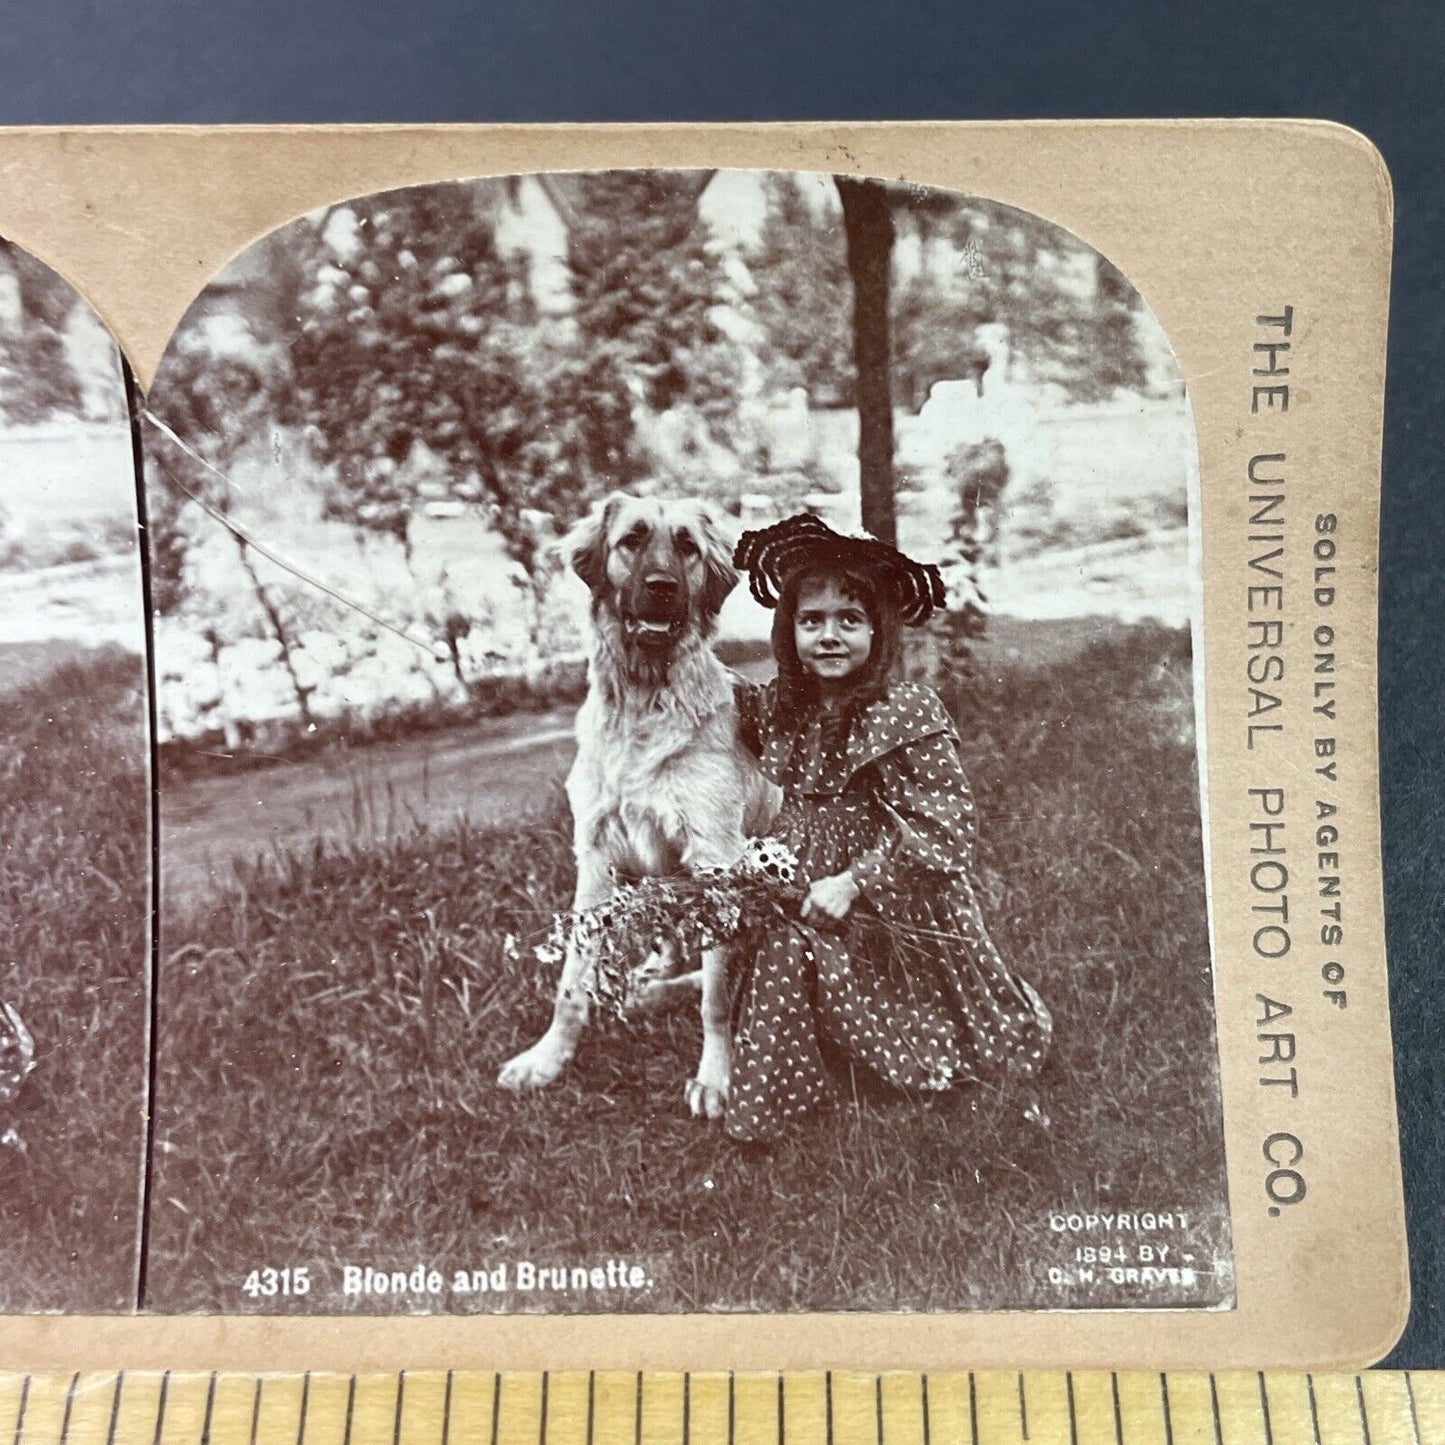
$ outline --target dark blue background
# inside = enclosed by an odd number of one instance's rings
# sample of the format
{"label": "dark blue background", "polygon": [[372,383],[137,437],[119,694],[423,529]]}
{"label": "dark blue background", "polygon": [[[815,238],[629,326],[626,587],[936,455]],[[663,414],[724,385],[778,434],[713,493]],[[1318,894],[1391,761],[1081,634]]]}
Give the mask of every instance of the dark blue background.
{"label": "dark blue background", "polygon": [[1438,972],[1445,938],[1445,788],[1442,784],[1442,566],[1441,409],[1436,368],[1442,365],[1442,171],[1445,11],[1415,2],[1363,14],[1345,4],[1230,6],[1027,4],[876,6],[851,2],[767,3],[520,0],[504,9],[461,0],[261,0],[249,5],[200,0],[0,0],[0,123],[665,120],[1293,115],[1332,118],[1364,130],[1382,149],[1395,181],[1397,228],[1385,461],[1381,620],[1382,770],[1389,936],[1415,1286],[1411,1328],[1391,1364],[1445,1368],[1445,1033]]}

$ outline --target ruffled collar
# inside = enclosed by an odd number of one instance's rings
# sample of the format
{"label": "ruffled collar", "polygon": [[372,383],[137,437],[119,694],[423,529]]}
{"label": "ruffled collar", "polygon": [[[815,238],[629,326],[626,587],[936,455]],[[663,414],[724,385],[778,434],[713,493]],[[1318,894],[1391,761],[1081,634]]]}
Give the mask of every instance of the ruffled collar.
{"label": "ruffled collar", "polygon": [[797,730],[770,726],[762,739],[760,768],[768,779],[781,787],[808,794],[834,794],[844,791],[858,771],[898,748],[942,733],[956,739],[956,729],[937,694],[922,684],[901,681],[891,686],[885,697],[867,705],[856,714],[844,745],[833,736],[824,716],[815,713]]}

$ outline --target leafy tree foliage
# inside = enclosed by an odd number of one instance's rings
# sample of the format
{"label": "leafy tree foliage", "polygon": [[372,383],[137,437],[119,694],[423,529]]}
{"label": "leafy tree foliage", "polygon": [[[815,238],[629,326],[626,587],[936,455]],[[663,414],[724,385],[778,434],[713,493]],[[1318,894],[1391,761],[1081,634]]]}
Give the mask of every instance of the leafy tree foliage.
{"label": "leafy tree foliage", "polygon": [[817,405],[852,405],[855,379],[851,324],[853,299],[841,213],[819,217],[812,211],[792,177],[774,175],[767,184],[769,207],[757,253],[748,263],[758,289],[751,305],[766,335],[766,358],[774,385],[781,390],[803,385]]}
{"label": "leafy tree foliage", "polygon": [[642,404],[657,413],[687,401],[725,433],[730,423],[738,389],[738,365],[734,349],[713,318],[723,290],[719,262],[706,246],[707,234],[698,217],[698,200],[711,174],[646,171],[616,171],[575,177],[576,198],[569,252],[577,304],[578,341],[584,353],[610,357],[629,380]]}
{"label": "leafy tree foliage", "polygon": [[294,378],[280,411],[281,421],[311,428],[320,456],[335,466],[337,485],[328,503],[334,514],[405,537],[417,487],[408,465],[419,446],[438,460],[456,496],[490,501],[500,529],[515,553],[527,562],[538,538],[526,521],[530,510],[564,517],[574,503],[598,489],[626,451],[630,423],[625,391],[604,358],[561,356],[532,321],[522,267],[496,247],[494,221],[474,186],[423,187],[366,198],[347,207],[356,220],[350,254],[336,253],[322,229],[308,259],[292,361]]}
{"label": "leafy tree foliage", "polygon": [[0,239],[0,281],[13,314],[0,319],[0,418],[15,424],[34,424],[58,415],[78,415],[82,409],[82,389],[64,349],[62,335],[71,311],[77,303],[77,295],[57,274],[20,248]]}
{"label": "leafy tree foliage", "polygon": [[[1141,389],[1146,371],[1133,325],[1139,297],[1120,272],[1070,233],[1034,215],[982,198],[961,198],[925,187],[893,186],[888,196],[899,241],[909,240],[922,263],[917,270],[895,278],[890,304],[892,389],[895,403],[917,411],[939,379],[975,379],[986,385],[990,356],[979,339],[979,327],[995,325],[1002,329],[1014,378],[1057,384],[1075,401],[1106,399],[1116,388]],[[814,212],[790,177],[774,177],[769,186],[770,209],[759,249],[748,263],[759,288],[753,307],[767,334],[770,363],[780,386],[802,384],[818,405],[853,405],[856,397],[851,328],[853,299],[842,214]]]}
{"label": "leafy tree foliage", "polygon": [[989,358],[978,339],[979,326],[1000,325],[1008,348],[1008,365],[1014,379],[1057,384],[1075,402],[1104,400],[1118,388],[1142,389],[1147,369],[1133,327],[1139,296],[1115,268],[1068,231],[1027,212],[976,197],[960,200],[919,187],[895,187],[892,193],[898,224],[916,238],[924,265],[896,290],[893,316],[896,394],[918,407],[936,380],[974,377],[984,381]]}
{"label": "leafy tree foliage", "polygon": [[458,496],[486,499],[511,550],[529,569],[548,526],[563,527],[606,490],[635,481],[643,468],[636,448],[635,407],[663,410],[686,399],[719,428],[729,423],[737,366],[710,315],[717,293],[716,265],[696,224],[697,183],[667,174],[610,173],[578,178],[558,197],[566,212],[575,307],[568,318],[539,318],[521,259],[501,253],[496,238],[497,186],[425,187],[353,203],[358,245],[347,260],[318,247],[309,268],[286,417],[315,428],[321,454],[338,469],[334,510],[367,525],[389,527],[403,536],[416,490],[408,465],[419,442],[440,462]]}
{"label": "leafy tree foliage", "polygon": [[290,387],[291,375],[284,348],[259,342],[249,328],[237,328],[223,350],[206,330],[204,314],[192,312],[183,322],[165,356],[150,393],[148,409],[185,444],[181,446],[153,426],[145,432],[148,543],[153,606],[163,614],[173,612],[184,597],[187,538],[180,516],[193,497],[224,518],[235,501],[226,473],[241,449],[267,439],[276,414],[277,400]]}
{"label": "leafy tree foliage", "polygon": [[[567,315],[539,316],[523,257],[505,252],[498,240],[498,214],[516,195],[506,182],[420,187],[368,197],[299,222],[261,243],[263,254],[240,267],[250,279],[223,281],[186,321],[154,387],[166,421],[203,460],[161,440],[155,444],[163,467],[186,488],[157,486],[153,520],[159,602],[165,608],[177,601],[184,546],[174,515],[190,490],[224,511],[227,464],[277,425],[305,433],[334,478],[326,509],[356,525],[395,533],[404,543],[423,480],[439,483],[457,500],[485,503],[513,555],[531,572],[540,547],[605,491],[639,481],[647,465],[638,448],[636,413],[690,404],[721,440],[734,425],[739,378],[738,350],[715,322],[722,277],[696,213],[705,174],[605,173],[566,179],[552,191],[567,223],[573,306]],[[220,316],[252,344],[219,352],[207,329]]]}

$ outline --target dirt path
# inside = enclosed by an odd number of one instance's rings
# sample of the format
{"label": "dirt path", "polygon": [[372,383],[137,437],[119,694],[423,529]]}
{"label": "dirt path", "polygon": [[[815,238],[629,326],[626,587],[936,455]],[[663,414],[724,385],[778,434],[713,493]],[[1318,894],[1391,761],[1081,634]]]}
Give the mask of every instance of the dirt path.
{"label": "dirt path", "polygon": [[479,728],[424,735],[339,756],[333,761],[282,765],[266,770],[163,787],[161,801],[162,887],[168,905],[192,901],[229,873],[231,860],[308,847],[318,838],[337,844],[363,844],[408,831],[418,822],[444,826],[462,815],[481,825],[504,823],[546,806],[553,788],[559,787],[573,754],[573,712],[562,711],[494,720]]}

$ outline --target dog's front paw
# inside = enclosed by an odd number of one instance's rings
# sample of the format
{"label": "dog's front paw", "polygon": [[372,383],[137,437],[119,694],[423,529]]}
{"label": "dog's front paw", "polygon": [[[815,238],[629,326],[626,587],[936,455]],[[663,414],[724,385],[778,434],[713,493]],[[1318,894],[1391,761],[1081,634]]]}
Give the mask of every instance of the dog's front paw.
{"label": "dog's front paw", "polygon": [[726,1078],[720,1082],[709,1082],[697,1077],[687,1082],[684,1095],[691,1114],[697,1118],[720,1119],[725,1111],[728,1095],[728,1084]]}
{"label": "dog's front paw", "polygon": [[552,1083],[560,1074],[568,1061],[567,1056],[561,1053],[544,1038],[506,1063],[499,1073],[498,1082],[501,1087],[517,1092],[524,1092],[542,1088]]}
{"label": "dog's front paw", "polygon": [[703,1046],[696,1074],[685,1086],[684,1097],[693,1116],[699,1118],[720,1119],[724,1114],[729,1092],[731,1067],[731,1051],[726,1034],[706,1025]]}

